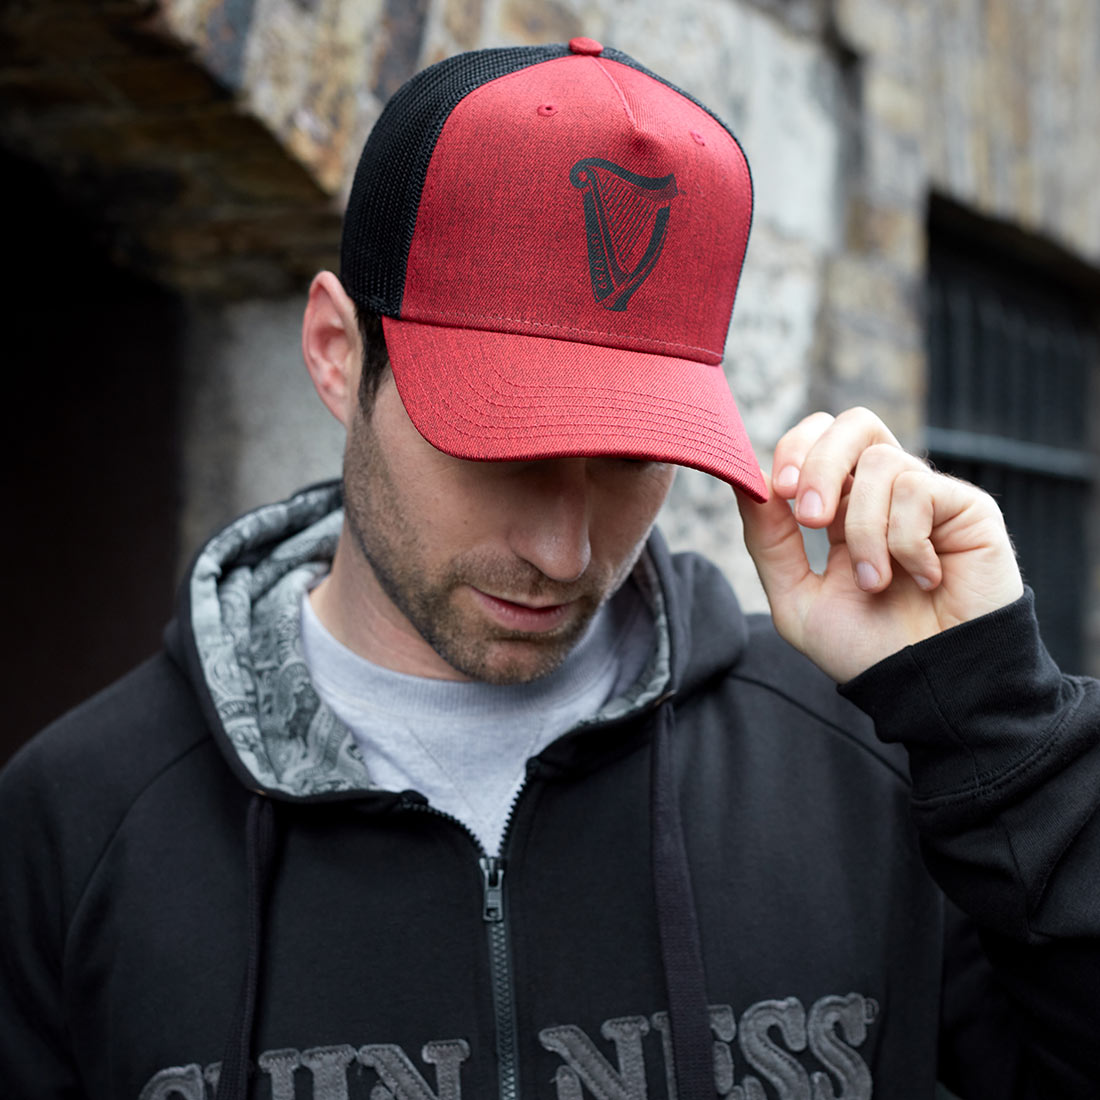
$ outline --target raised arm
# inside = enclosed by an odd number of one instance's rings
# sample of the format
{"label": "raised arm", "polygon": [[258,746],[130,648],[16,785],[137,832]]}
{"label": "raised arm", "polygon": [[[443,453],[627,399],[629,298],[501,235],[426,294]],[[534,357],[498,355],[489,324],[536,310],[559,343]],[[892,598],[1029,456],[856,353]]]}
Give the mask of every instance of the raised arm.
{"label": "raised arm", "polygon": [[[912,805],[927,865],[947,895],[975,921],[1010,1022],[993,1045],[985,1041],[1001,1023],[990,1018],[944,1044],[966,1096],[1097,1100],[1100,1086],[1100,682],[1062,675],[1042,646],[1029,592],[1025,592],[999,509],[982,490],[938,473],[903,450],[879,419],[859,408],[835,418],[815,413],[786,435],[777,447],[773,498],[766,505],[740,501],[750,548],[782,635],[842,684],[840,691],[873,717],[879,737],[907,746],[913,782]],[[831,547],[825,574],[815,576],[806,560],[798,524],[828,529]],[[988,1018],[991,1006],[984,1000],[974,1008]]]}

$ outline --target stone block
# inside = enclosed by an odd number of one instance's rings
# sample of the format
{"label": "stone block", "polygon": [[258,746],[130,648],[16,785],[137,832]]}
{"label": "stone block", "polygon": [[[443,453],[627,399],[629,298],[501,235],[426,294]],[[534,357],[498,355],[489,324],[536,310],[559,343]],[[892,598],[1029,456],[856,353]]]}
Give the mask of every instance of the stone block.
{"label": "stone block", "polygon": [[378,29],[384,12],[379,0],[351,5],[334,0],[323,0],[305,10],[297,0],[259,0],[246,52],[245,82],[242,97],[249,111],[261,120],[287,152],[306,166],[327,194],[339,193],[352,167],[365,131],[364,118],[377,114],[377,101],[369,87],[378,80],[372,67],[375,56],[389,41],[385,28]]}
{"label": "stone block", "polygon": [[923,273],[903,272],[883,261],[849,253],[834,257],[828,266],[824,291],[826,304],[831,315],[842,318],[849,327],[873,334],[886,334],[898,346],[911,347],[923,340],[923,324],[920,298]]}
{"label": "stone block", "polygon": [[818,287],[796,277],[787,277],[779,290],[780,300],[762,303],[753,291],[775,282],[770,279],[750,279],[746,285],[746,304],[737,313],[726,344],[725,369],[729,383],[753,437],[767,444],[774,443],[784,428],[804,410],[808,393],[816,331],[816,316],[811,306],[817,301]]}
{"label": "stone block", "polygon": [[904,52],[908,45],[906,2],[883,3],[879,0],[835,0],[833,7],[833,18],[840,36],[858,52],[873,57],[896,56]]}
{"label": "stone block", "polygon": [[899,76],[885,67],[871,63],[864,68],[862,79],[862,93],[864,109],[879,123],[891,131],[900,135],[913,136],[922,135],[927,125],[925,97],[920,86]]}
{"label": "stone block", "polygon": [[171,58],[138,57],[105,62],[97,67],[98,78],[115,90],[123,99],[139,109],[152,108],[157,109],[203,105],[226,97],[225,90],[199,66],[181,57]]}
{"label": "stone block", "polygon": [[420,67],[420,59],[427,14],[427,0],[386,0],[373,59],[374,80],[371,89],[383,103]]}
{"label": "stone block", "polygon": [[804,413],[816,350],[818,317],[820,312],[823,257],[810,248],[779,235],[765,224],[755,227],[739,288],[725,350],[725,371],[752,438],[770,447],[791,422]]}
{"label": "stone block", "polygon": [[206,246],[218,254],[226,256],[248,256],[254,253],[277,254],[282,253],[286,247],[284,236],[286,221],[285,217],[267,216],[249,205],[221,210],[201,227],[206,236]]}
{"label": "stone block", "polygon": [[200,37],[203,19],[210,0],[157,0],[157,8],[164,27],[181,41],[195,43]]}
{"label": "stone block", "polygon": [[470,50],[480,46],[484,14],[484,0],[444,0],[442,17],[444,27],[458,48],[462,50]]}
{"label": "stone block", "polygon": [[81,109],[111,107],[118,101],[95,79],[79,69],[49,65],[0,70],[0,117],[16,112],[39,115],[74,108]]}
{"label": "stone block", "polygon": [[174,155],[200,155],[213,150],[225,151],[236,148],[234,137],[244,137],[244,130],[252,131],[255,124],[244,125],[245,121],[234,116],[211,117],[195,114],[188,116],[166,116],[146,115],[138,116],[121,130],[120,139],[130,158],[134,159],[140,156],[160,156],[170,149]]}
{"label": "stone block", "polygon": [[134,245],[134,262],[153,278],[191,294],[228,301],[292,292],[303,294],[312,276],[321,269],[336,269],[339,232],[338,220],[332,219],[325,234],[296,230],[297,219],[291,210],[266,219],[242,209],[215,227],[201,221],[151,224],[143,228]]}
{"label": "stone block", "polygon": [[886,205],[919,207],[925,201],[929,185],[929,169],[922,136],[895,130],[867,114],[863,121],[861,138],[864,170],[861,187],[870,199]]}
{"label": "stone block", "polygon": [[603,11],[605,28],[600,40],[616,45],[706,103],[734,132],[744,148],[753,172],[757,222],[765,221],[787,237],[827,250],[837,245],[840,235],[843,87],[837,63],[821,43],[793,34],[774,19],[747,5],[706,3],[701,0],[684,0],[671,21],[663,4],[609,5]]}
{"label": "stone block", "polygon": [[258,204],[277,203],[308,204],[323,200],[325,196],[318,184],[303,167],[274,150],[266,152],[219,160],[217,171],[223,194],[232,201],[249,202]]}
{"label": "stone block", "polygon": [[831,412],[857,405],[864,405],[876,412],[908,448],[920,446],[925,413],[927,378],[926,356],[923,347],[903,347],[890,340],[885,334],[877,334],[846,324],[843,318],[831,317],[826,327],[827,365],[822,397]]}
{"label": "stone block", "polygon": [[72,114],[55,118],[49,128],[51,137],[58,147],[78,157],[90,157],[106,165],[136,162],[146,159],[161,160],[215,152],[240,151],[255,147],[263,133],[254,121],[232,113],[141,114],[128,110],[116,110],[111,112],[99,112],[92,116]]}
{"label": "stone block", "polygon": [[861,195],[856,195],[850,200],[847,224],[846,247],[874,261],[884,261],[900,271],[917,275],[924,270],[927,250],[927,231],[923,207],[887,205],[875,202]]}
{"label": "stone block", "polygon": [[[176,271],[182,266],[204,264],[220,254],[222,248],[215,234],[205,220],[196,218],[192,221],[169,223],[160,222],[147,230],[144,239],[151,253],[162,253],[169,258],[169,264]],[[214,277],[215,272],[211,271],[209,276]],[[189,279],[185,285],[190,285]]]}
{"label": "stone block", "polygon": [[118,20],[109,20],[95,4],[79,3],[59,5],[36,3],[23,6],[7,6],[0,17],[0,30],[3,34],[5,66],[34,64],[46,61],[80,66],[109,58],[126,58],[132,51],[132,47],[119,32]]}
{"label": "stone block", "polygon": [[755,6],[783,23],[790,30],[802,36],[819,36],[823,34],[828,22],[830,5],[827,0],[748,0]]}
{"label": "stone block", "polygon": [[309,169],[322,190],[329,196],[338,192],[349,170],[353,170],[361,142],[355,140],[359,133],[359,123],[366,110],[355,88],[339,80],[312,82],[306,89],[303,100],[277,132],[285,150]]}
{"label": "stone block", "polygon": [[583,19],[569,6],[556,0],[504,0],[499,19],[500,31],[511,41],[524,44],[540,44],[550,42],[562,42],[584,33]]}

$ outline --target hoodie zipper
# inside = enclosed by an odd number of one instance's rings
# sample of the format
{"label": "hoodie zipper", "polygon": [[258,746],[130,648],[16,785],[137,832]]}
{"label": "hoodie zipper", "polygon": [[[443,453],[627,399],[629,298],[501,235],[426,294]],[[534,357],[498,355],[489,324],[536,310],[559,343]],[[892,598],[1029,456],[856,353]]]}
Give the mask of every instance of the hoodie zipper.
{"label": "hoodie zipper", "polygon": [[[489,855],[475,834],[459,819],[422,801],[405,798],[401,804],[403,808],[430,814],[450,822],[462,830],[471,840],[478,852],[483,881],[482,917],[486,927],[495,1023],[498,1066],[499,1100],[519,1100],[518,1036],[512,959],[504,893],[504,877],[506,862],[503,857]],[[525,777],[510,806],[502,834],[501,849],[506,848],[517,806],[537,768],[536,758],[527,762]],[[676,692],[667,689],[656,699],[646,704],[639,713],[653,713]],[[635,719],[637,714],[622,716],[604,724],[606,729]]]}
{"label": "hoodie zipper", "polygon": [[518,1050],[514,987],[508,931],[505,919],[503,883],[505,867],[504,860],[499,857],[483,856],[480,860],[484,880],[483,917],[487,930],[497,1043],[500,1100],[519,1100],[518,1072]]}
{"label": "hoodie zipper", "polygon": [[[489,855],[474,833],[460,820],[426,803],[407,799],[402,802],[403,808],[430,814],[453,823],[470,837],[478,852],[483,881],[482,917],[486,927],[495,1028],[500,1100],[519,1100],[518,1041],[512,961],[504,895],[505,859]],[[506,820],[502,843],[502,849],[509,833],[516,804],[526,787],[526,779],[513,802]]]}

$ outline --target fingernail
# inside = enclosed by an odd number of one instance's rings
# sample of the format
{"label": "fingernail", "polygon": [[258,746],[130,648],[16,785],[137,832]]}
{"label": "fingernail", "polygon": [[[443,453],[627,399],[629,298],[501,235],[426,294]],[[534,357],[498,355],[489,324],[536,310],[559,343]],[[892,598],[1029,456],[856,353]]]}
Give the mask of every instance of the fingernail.
{"label": "fingernail", "polygon": [[824,511],[822,497],[814,490],[809,490],[801,496],[798,506],[798,514],[800,518],[811,520],[821,517]]}
{"label": "fingernail", "polygon": [[774,480],[774,487],[781,490],[794,489],[797,485],[799,477],[799,469],[793,465],[787,465],[778,473]]}
{"label": "fingernail", "polygon": [[920,575],[916,575],[912,578],[915,582],[922,590],[927,591],[933,587],[933,582],[928,578]]}
{"label": "fingernail", "polygon": [[867,590],[873,589],[879,585],[881,580],[878,570],[869,562],[863,561],[858,563],[855,570],[857,582],[862,589]]}

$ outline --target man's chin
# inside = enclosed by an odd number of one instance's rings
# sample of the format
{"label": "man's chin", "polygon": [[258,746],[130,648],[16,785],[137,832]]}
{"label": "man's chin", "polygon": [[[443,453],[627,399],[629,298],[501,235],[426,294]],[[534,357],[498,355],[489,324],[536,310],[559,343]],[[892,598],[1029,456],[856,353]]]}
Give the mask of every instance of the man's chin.
{"label": "man's chin", "polygon": [[533,682],[550,674],[560,667],[585,633],[599,604],[583,597],[561,606],[562,613],[552,624],[536,620],[532,629],[522,614],[502,613],[489,599],[470,586],[453,599],[447,614],[424,619],[427,628],[420,633],[439,657],[462,676],[471,680],[497,685],[512,685]]}
{"label": "man's chin", "polygon": [[536,681],[552,673],[561,666],[582,636],[588,624],[587,616],[584,621],[572,624],[570,628],[552,637],[541,635],[522,637],[486,637],[475,641],[471,631],[463,632],[460,637],[438,637],[429,640],[434,650],[451,668],[470,680],[497,685],[515,685]]}
{"label": "man's chin", "polygon": [[459,671],[473,680],[500,686],[530,683],[549,675],[561,666],[576,643],[576,638],[567,640],[555,639],[553,643],[547,641],[511,640],[490,642],[481,654],[458,655],[456,659],[460,664],[447,660]]}

